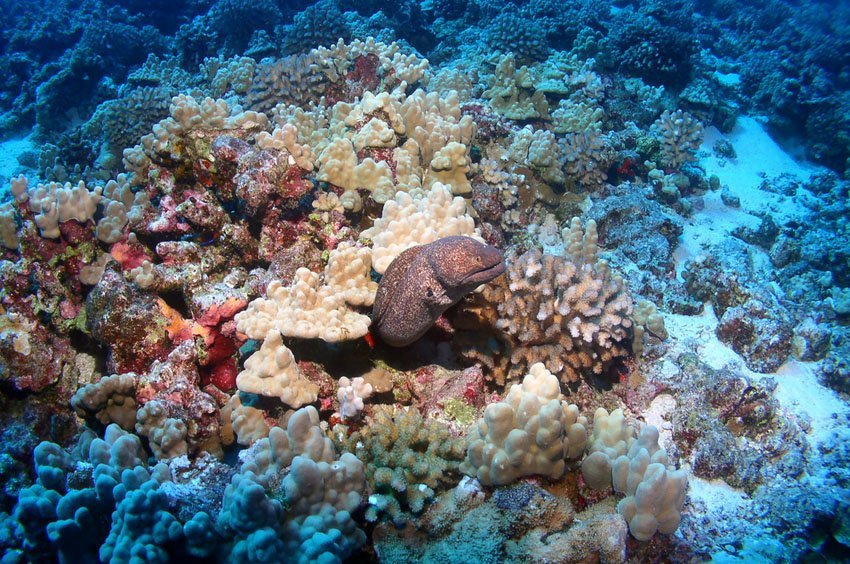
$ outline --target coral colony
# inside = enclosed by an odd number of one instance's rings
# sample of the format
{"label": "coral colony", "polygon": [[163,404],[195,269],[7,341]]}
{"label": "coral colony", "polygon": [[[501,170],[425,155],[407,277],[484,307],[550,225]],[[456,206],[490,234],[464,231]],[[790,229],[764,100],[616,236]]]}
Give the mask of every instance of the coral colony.
{"label": "coral colony", "polygon": [[279,0],[74,1],[2,0],[0,145],[0,563],[311,562],[758,562],[837,561],[850,558],[850,9],[838,1],[707,2],[436,0],[286,2]]}

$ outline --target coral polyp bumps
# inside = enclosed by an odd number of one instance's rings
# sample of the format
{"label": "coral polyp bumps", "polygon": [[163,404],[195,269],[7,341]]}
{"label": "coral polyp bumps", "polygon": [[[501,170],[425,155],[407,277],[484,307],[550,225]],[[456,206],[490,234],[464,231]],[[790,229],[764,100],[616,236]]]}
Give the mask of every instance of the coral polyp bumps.
{"label": "coral polyp bumps", "polygon": [[[21,177],[12,182],[13,201],[2,208],[2,379],[12,412],[32,419],[39,434],[50,420],[65,428],[35,448],[35,474],[8,491],[18,498],[2,516],[4,548],[24,558],[159,560],[175,557],[264,560],[286,553],[299,561],[347,558],[367,542],[361,517],[378,524],[375,546],[387,546],[387,524],[426,523],[431,508],[448,507],[464,472],[489,489],[534,476],[578,480],[580,462],[587,483],[624,496],[607,523],[624,543],[626,527],[638,540],[675,531],[684,499],[685,473],[674,468],[651,426],[636,434],[620,411],[596,413],[592,423],[561,392],[584,381],[611,387],[651,326],[658,337],[664,326],[649,302],[636,310],[625,281],[600,256],[596,221],[575,219],[554,231],[551,198],[569,182],[545,151],[559,151],[554,136],[514,127],[494,110],[461,105],[456,93],[426,92],[427,61],[400,54],[397,46],[357,41],[314,52],[315,63],[290,77],[282,91],[272,67],[254,73],[241,105],[182,94],[172,99],[169,116],[123,154],[126,172],[106,182],[36,183]],[[448,372],[420,359],[449,355],[452,345],[469,367]],[[476,129],[502,121],[487,139],[489,157],[477,161]],[[388,322],[420,309],[414,329],[402,339]],[[416,343],[402,354],[364,341],[374,320],[377,334],[395,346]],[[415,254],[422,265],[397,277],[393,268]],[[501,141],[514,147],[502,160],[491,159]],[[572,520],[572,501],[565,497],[557,509]],[[595,186],[606,177],[596,169],[586,182]],[[472,291],[455,310],[444,310]],[[588,544],[587,557],[603,550]],[[662,142],[677,143],[668,131]]]}

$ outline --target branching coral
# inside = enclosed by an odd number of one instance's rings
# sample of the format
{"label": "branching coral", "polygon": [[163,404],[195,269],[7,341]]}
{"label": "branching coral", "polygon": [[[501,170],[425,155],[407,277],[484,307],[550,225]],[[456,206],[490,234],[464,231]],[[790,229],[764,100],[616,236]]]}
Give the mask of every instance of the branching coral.
{"label": "branching coral", "polygon": [[404,511],[420,514],[427,503],[442,491],[454,484],[459,475],[459,465],[464,456],[465,440],[453,436],[446,425],[434,419],[425,419],[415,408],[397,409],[380,405],[374,412],[368,425],[361,430],[349,433],[345,426],[335,426],[334,433],[343,450],[356,454],[366,464],[366,477],[372,492],[368,500],[367,519],[374,521],[385,512],[397,525],[405,521]]}
{"label": "branching coral", "polygon": [[[597,258],[596,223],[589,221],[586,230],[582,229],[580,220],[574,218],[569,229],[564,230],[565,256],[557,256],[532,249],[520,255],[510,251],[506,257],[507,271],[506,276],[487,286],[470,312],[496,330],[496,342],[478,340],[468,351],[474,358],[484,360],[492,372],[491,377],[501,384],[524,374],[535,362],[543,362],[567,384],[586,378],[597,378],[603,375],[615,360],[629,356],[632,301],[621,278],[611,272],[607,264]],[[462,316],[459,322],[462,326],[476,327],[476,322]]]}
{"label": "branching coral", "polygon": [[666,167],[677,168],[685,163],[695,159],[694,153],[699,147],[702,141],[704,127],[701,122],[682,110],[672,112],[665,110],[652,126],[652,131],[661,143],[661,160]]}
{"label": "branching coral", "polygon": [[592,191],[599,189],[607,179],[606,171],[610,163],[612,153],[606,144],[605,136],[595,131],[585,131],[580,133],[568,134],[560,142],[564,163],[564,167],[567,179],[576,184],[581,188]]}

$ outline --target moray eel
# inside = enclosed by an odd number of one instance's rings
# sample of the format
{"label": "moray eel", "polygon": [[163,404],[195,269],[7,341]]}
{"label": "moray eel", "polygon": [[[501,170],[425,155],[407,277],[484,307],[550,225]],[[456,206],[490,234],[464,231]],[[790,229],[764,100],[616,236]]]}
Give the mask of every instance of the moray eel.
{"label": "moray eel", "polygon": [[465,236],[451,236],[405,250],[389,266],[379,284],[372,312],[372,330],[388,345],[402,347],[410,344],[422,337],[443,312],[477,287],[501,275],[505,270],[502,254],[498,249]]}

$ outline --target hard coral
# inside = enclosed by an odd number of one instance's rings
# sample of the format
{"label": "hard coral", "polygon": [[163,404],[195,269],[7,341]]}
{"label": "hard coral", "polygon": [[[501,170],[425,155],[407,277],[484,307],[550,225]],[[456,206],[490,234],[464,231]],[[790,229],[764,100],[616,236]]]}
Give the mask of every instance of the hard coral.
{"label": "hard coral", "polygon": [[541,475],[556,479],[563,475],[567,460],[579,459],[585,448],[587,419],[578,415],[578,407],[562,401],[558,379],[540,363],[532,366],[521,384],[514,384],[503,401],[489,404],[484,411],[484,416],[471,431],[466,460],[461,468],[465,473],[476,476],[483,485],[501,485],[508,484],[523,476]]}
{"label": "hard coral", "polygon": [[376,408],[368,425],[361,430],[349,434],[343,425],[334,429],[334,436],[340,439],[340,449],[356,454],[366,465],[366,477],[371,489],[367,519],[374,521],[384,512],[397,524],[405,522],[404,511],[420,514],[431,499],[453,483],[459,476],[459,466],[464,454],[465,441],[452,435],[447,426],[435,419],[426,419],[414,408],[400,409],[384,406]]}
{"label": "hard coral", "polygon": [[501,384],[522,375],[533,363],[542,362],[555,372],[566,385],[584,378],[604,382],[604,375],[616,360],[629,356],[632,301],[621,278],[613,273],[605,262],[597,259],[595,223],[590,223],[584,233],[578,220],[574,220],[568,233],[569,245],[565,257],[548,254],[532,249],[520,255],[511,250],[506,257],[507,270],[506,276],[487,286],[466,311],[471,317],[462,313],[457,325],[464,328],[480,327],[481,322],[495,330],[496,341],[481,342],[488,337],[484,333],[465,350],[474,358],[481,359],[490,370],[489,376]]}

